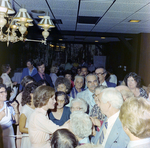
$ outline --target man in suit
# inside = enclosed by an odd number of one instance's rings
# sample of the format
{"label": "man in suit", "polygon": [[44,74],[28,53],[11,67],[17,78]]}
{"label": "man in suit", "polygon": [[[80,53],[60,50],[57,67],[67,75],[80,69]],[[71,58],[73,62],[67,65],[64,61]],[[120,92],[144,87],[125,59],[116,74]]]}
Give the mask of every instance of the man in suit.
{"label": "man in suit", "polygon": [[89,106],[89,115],[90,113],[90,112],[94,106],[95,105],[95,101],[92,95],[93,95],[94,91],[94,90],[96,87],[97,85],[98,87],[98,79],[96,75],[92,74],[88,74],[85,79],[86,81],[87,89],[86,90],[79,93],[77,95],[78,98],[81,98],[85,100]]}
{"label": "man in suit", "polygon": [[97,94],[98,104],[98,105],[100,108],[103,114],[104,114],[107,116],[101,127],[100,131],[98,132],[96,132],[96,136],[92,138],[92,142],[95,144],[100,143],[98,144],[102,144],[103,147],[108,148],[126,148],[127,145],[129,141],[129,138],[124,131],[120,119],[119,121],[119,117],[120,109],[123,103],[123,99],[120,92],[114,88],[107,88],[103,90],[102,91],[98,96]]}
{"label": "man in suit", "polygon": [[109,87],[116,87],[116,84],[114,83],[110,83],[112,82],[105,81],[105,78],[107,74],[106,68],[105,70],[103,67],[100,67],[95,70],[95,74],[98,76],[100,84],[101,85]]}
{"label": "man in suit", "polygon": [[42,81],[40,80],[44,80],[49,86],[54,87],[51,79],[49,75],[43,72],[45,72],[45,65],[43,61],[38,61],[40,62],[37,62],[38,73],[33,76],[33,79],[37,82]]}
{"label": "man in suit", "polygon": [[[30,58],[29,61],[28,59],[26,63],[27,67],[25,68],[24,68],[22,73],[21,80],[22,82],[22,80],[25,76],[29,76],[28,75],[32,77],[33,76],[36,74],[37,74],[37,69],[33,66],[33,62]],[[22,86],[20,83],[19,90],[20,92],[22,90]]]}

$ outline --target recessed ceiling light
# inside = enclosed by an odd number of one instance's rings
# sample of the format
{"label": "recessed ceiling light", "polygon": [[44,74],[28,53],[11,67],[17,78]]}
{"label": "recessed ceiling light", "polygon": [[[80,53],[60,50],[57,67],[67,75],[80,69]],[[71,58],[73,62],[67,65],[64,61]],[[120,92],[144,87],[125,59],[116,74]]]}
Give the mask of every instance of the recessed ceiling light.
{"label": "recessed ceiling light", "polygon": [[95,42],[100,42],[97,40],[95,40]]}
{"label": "recessed ceiling light", "polygon": [[64,39],[59,39],[59,41],[62,41]]}
{"label": "recessed ceiling light", "polygon": [[54,48],[53,47],[55,46],[51,44],[50,43],[50,47]]}
{"label": "recessed ceiling light", "polygon": [[101,37],[101,39],[105,39],[105,37]]}
{"label": "recessed ceiling light", "polygon": [[140,22],[142,20],[129,20],[129,22],[136,23]]}

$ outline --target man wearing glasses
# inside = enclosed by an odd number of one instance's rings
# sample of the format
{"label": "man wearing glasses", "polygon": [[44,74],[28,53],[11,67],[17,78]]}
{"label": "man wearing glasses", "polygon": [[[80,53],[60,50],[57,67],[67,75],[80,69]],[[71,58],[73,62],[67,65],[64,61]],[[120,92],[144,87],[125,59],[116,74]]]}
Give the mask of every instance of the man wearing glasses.
{"label": "man wearing glasses", "polygon": [[87,89],[86,90],[79,93],[77,95],[78,98],[81,98],[85,100],[89,106],[89,113],[88,111],[89,115],[92,109],[95,104],[95,101],[92,95],[93,95],[94,91],[94,90],[98,85],[98,79],[96,75],[94,74],[88,74],[85,79],[86,81]]}
{"label": "man wearing glasses", "polygon": [[104,67],[100,67],[96,69],[95,72],[95,73],[98,77],[100,83],[99,84],[104,86],[111,87],[116,87],[116,84],[114,83],[110,83],[112,82],[105,81],[105,76],[106,78],[107,73],[106,69],[102,68]]}

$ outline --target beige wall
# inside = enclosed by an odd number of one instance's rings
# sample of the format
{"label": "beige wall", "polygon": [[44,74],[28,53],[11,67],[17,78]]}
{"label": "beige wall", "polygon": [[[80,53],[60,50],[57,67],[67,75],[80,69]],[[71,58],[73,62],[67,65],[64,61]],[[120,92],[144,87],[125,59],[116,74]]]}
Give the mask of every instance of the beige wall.
{"label": "beige wall", "polygon": [[148,86],[146,85],[150,84],[150,34],[141,34],[141,38],[140,51],[139,67],[138,74],[142,77],[144,84],[144,85]]}

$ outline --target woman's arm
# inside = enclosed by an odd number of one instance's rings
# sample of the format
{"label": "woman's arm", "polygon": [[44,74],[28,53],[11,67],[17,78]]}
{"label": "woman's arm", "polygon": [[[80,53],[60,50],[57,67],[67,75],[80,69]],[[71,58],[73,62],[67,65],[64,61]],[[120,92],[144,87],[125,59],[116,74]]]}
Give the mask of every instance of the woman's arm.
{"label": "woman's arm", "polygon": [[18,104],[15,100],[11,105],[13,108],[15,112],[15,116],[14,116],[16,123],[17,125],[19,121],[19,113],[18,108]]}
{"label": "woman's arm", "polygon": [[26,117],[24,114],[21,114],[19,121],[19,128],[20,132],[25,133],[29,134],[28,133],[28,128],[25,128],[27,118]]}

